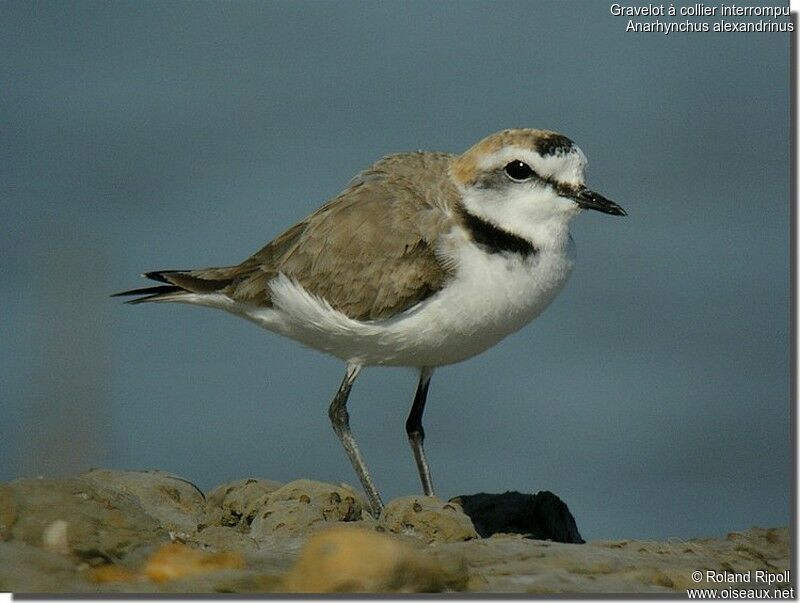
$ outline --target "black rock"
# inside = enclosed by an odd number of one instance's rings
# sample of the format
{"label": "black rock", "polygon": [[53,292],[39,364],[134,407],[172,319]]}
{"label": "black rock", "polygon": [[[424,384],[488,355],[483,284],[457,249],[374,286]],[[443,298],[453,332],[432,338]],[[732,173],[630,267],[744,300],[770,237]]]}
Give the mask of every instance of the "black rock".
{"label": "black rock", "polygon": [[534,495],[510,491],[503,494],[480,493],[472,495],[462,495],[450,500],[460,504],[467,515],[471,518],[476,530],[482,538],[497,533],[518,533],[532,539],[552,540],[557,542],[581,544],[585,542],[578,531],[576,523],[566,504],[552,492],[542,491]]}

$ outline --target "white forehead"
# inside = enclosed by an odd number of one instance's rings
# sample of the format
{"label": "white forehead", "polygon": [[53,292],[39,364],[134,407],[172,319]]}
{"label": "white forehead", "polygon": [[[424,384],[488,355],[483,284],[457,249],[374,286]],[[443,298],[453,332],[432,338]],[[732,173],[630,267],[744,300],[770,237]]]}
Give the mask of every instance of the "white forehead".
{"label": "white forehead", "polygon": [[502,148],[481,157],[476,164],[480,171],[490,171],[501,167],[514,160],[522,161],[531,166],[537,174],[563,184],[576,185],[584,184],[587,159],[579,147],[573,145],[569,152],[559,152],[548,154],[543,156],[531,149],[519,146],[511,145]]}

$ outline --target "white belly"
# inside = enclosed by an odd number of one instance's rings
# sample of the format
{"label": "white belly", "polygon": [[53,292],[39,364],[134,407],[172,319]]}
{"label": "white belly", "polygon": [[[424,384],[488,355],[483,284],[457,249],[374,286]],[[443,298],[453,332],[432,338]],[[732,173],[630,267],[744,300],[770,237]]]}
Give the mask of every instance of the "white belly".
{"label": "white belly", "polygon": [[416,306],[393,318],[376,321],[356,321],[333,309],[324,301],[311,295],[297,283],[281,274],[270,282],[273,308],[236,309],[263,327],[345,360],[365,365],[425,366],[434,367],[459,362],[482,352],[531,321],[549,305],[567,281],[574,263],[572,249],[540,251],[526,259],[516,255],[488,254],[472,245],[466,245],[458,252],[456,274],[444,288]]}

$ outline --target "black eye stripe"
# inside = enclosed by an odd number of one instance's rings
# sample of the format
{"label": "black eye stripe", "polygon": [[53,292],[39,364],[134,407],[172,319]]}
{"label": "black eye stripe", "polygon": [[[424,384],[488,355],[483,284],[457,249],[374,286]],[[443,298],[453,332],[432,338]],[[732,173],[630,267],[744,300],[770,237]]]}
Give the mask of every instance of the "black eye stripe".
{"label": "black eye stripe", "polygon": [[[557,181],[549,177],[543,177],[527,164],[519,160],[515,160],[507,164],[502,170],[506,175],[514,181],[519,182],[530,180],[534,180],[541,184],[552,188],[556,192],[561,195],[568,196],[575,187]],[[523,178],[522,174],[527,174]]]}
{"label": "black eye stripe", "polygon": [[[531,168],[530,165],[517,159],[501,167],[496,168],[489,172],[485,173],[475,180],[474,184],[477,188],[484,189],[495,189],[499,190],[508,186],[514,186],[513,183],[534,182],[542,186],[551,187],[557,194],[564,194],[565,189],[571,189],[572,185],[566,185],[557,181],[550,177],[544,177]],[[527,167],[531,171],[525,178],[518,178],[523,172],[515,172],[515,168],[525,169],[521,166],[514,166],[515,163],[521,164]],[[509,174],[509,165],[511,170]]]}

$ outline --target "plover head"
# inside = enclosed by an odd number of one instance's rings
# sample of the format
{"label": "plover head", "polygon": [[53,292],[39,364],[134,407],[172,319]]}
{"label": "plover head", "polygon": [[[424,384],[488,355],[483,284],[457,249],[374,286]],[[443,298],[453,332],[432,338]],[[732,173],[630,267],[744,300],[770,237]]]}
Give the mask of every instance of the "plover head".
{"label": "plover head", "polygon": [[509,129],[491,135],[476,144],[454,160],[451,169],[451,176],[461,192],[463,206],[466,211],[523,236],[529,236],[531,227],[555,223],[564,224],[582,209],[592,209],[614,215],[626,215],[620,206],[585,186],[585,173],[587,161],[585,155],[570,139],[553,131],[533,129]]}

